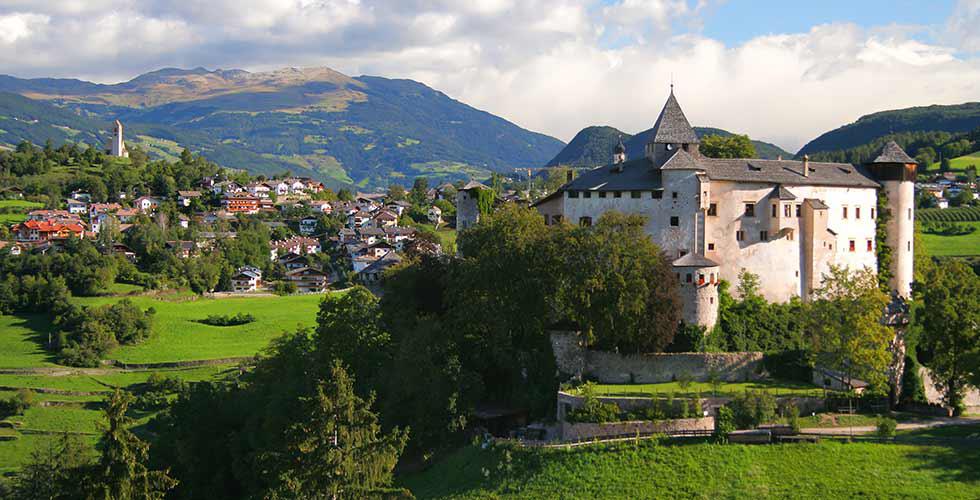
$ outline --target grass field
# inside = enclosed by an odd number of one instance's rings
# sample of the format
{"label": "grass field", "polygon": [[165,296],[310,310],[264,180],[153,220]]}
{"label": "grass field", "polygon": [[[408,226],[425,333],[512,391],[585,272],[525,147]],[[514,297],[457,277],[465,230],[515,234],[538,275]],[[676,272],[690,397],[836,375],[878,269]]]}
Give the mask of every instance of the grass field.
{"label": "grass field", "polygon": [[0,224],[5,225],[9,225],[19,223],[27,218],[27,212],[37,208],[43,208],[43,204],[22,200],[0,200]]}
{"label": "grass field", "polygon": [[922,241],[929,255],[938,257],[945,256],[961,256],[980,255],[980,222],[960,222],[956,224],[970,225],[976,227],[978,230],[970,234],[957,236],[946,236],[924,233],[922,235]]}
{"label": "grass field", "polygon": [[[0,441],[0,474],[4,474],[16,471],[24,464],[28,462],[32,452],[55,443],[60,437],[56,434],[23,434],[17,439],[9,441]],[[95,436],[82,436],[83,441],[90,445],[94,456],[94,451],[98,438]]]}
{"label": "grass field", "polygon": [[[169,301],[143,296],[128,298],[143,309],[153,307],[156,311],[151,339],[141,344],[121,347],[112,352],[108,357],[120,361],[134,363],[147,363],[211,359],[254,355],[264,349],[272,339],[287,331],[314,325],[317,311],[323,295],[296,295],[281,297],[242,297]],[[256,321],[245,325],[222,327],[205,325],[198,322],[213,314],[233,315],[238,313],[250,313],[256,317]],[[72,299],[82,305],[101,305],[118,301],[121,297],[94,297]]]}
{"label": "grass field", "polygon": [[451,252],[455,251],[456,247],[457,231],[451,228],[444,226],[438,230],[436,230],[434,225],[431,224],[415,223],[415,227],[429,231],[435,232],[440,237],[441,243],[445,252]]}
{"label": "grass field", "polygon": [[701,441],[658,445],[649,441],[610,446],[589,446],[567,449],[516,449],[509,452],[511,460],[507,460],[505,451],[467,447],[450,455],[424,472],[401,478],[400,484],[408,488],[419,498],[473,499],[492,498],[549,499],[716,498],[952,498],[974,499],[980,497],[980,446],[955,447],[862,443],[822,442],[818,444],[800,444],[755,446],[715,444]]}
{"label": "grass field", "polygon": [[[671,394],[679,398],[690,398],[698,396],[706,397],[712,395],[714,391],[710,383],[702,382],[692,382],[685,388],[679,381],[655,384],[595,384],[595,389],[598,396],[644,397],[665,397]],[[768,380],[749,382],[728,382],[720,384],[717,389],[717,395],[728,395],[741,394],[748,390],[764,390],[776,395],[822,396],[823,390],[812,385],[788,381]]]}
{"label": "grass field", "polygon": [[[954,158],[950,160],[950,166],[951,170],[963,170],[969,166],[973,165],[980,168],[980,152],[975,152],[970,154]],[[927,169],[928,171],[939,170],[940,166],[940,162],[936,162],[929,165]]]}
{"label": "grass field", "polygon": [[0,315],[0,368],[10,368],[31,367],[52,365],[54,360],[50,353],[44,350],[43,346],[47,339],[47,335],[51,328],[50,320],[46,316],[38,315],[28,315],[16,316]]}

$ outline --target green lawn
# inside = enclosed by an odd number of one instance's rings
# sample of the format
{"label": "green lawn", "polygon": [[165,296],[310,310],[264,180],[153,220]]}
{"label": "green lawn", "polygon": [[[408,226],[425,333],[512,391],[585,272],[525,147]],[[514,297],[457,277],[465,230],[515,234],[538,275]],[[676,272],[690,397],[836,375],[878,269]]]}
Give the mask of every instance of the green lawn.
{"label": "green lawn", "polygon": [[96,410],[68,407],[34,407],[29,409],[22,415],[10,417],[6,420],[23,424],[17,427],[18,431],[27,429],[41,431],[83,433],[94,434],[98,432],[96,425],[102,417],[102,413]]}
{"label": "green lawn", "polygon": [[[141,308],[153,307],[156,311],[151,339],[139,345],[123,346],[110,353],[109,358],[130,363],[144,363],[212,359],[253,355],[265,349],[272,339],[299,326],[308,327],[315,325],[316,313],[323,295],[297,295],[281,297],[241,297],[214,299],[201,298],[194,300],[169,301],[143,296],[130,297]],[[198,322],[213,314],[231,315],[248,312],[256,317],[256,322],[243,325],[226,327],[209,326]],[[91,297],[72,299],[81,305],[100,305],[119,301],[121,297]]]}
{"label": "green lawn", "polygon": [[[3,474],[15,471],[24,464],[28,462],[33,451],[50,445],[60,439],[60,436],[53,434],[37,435],[39,434],[21,434],[18,439],[10,441],[0,441],[0,474]],[[94,453],[95,446],[98,439],[96,436],[82,436],[83,441],[89,444]]]}
{"label": "green lawn", "polygon": [[0,315],[0,368],[14,368],[53,365],[54,358],[43,347],[51,327],[50,320],[44,315],[30,315],[14,316]]}
{"label": "green lawn", "polygon": [[[963,170],[969,166],[973,165],[980,168],[980,152],[976,152],[966,155],[954,158],[950,160],[950,166],[951,170]],[[927,169],[929,171],[939,170],[940,166],[940,162],[935,162],[937,163],[930,164]]]}
{"label": "green lawn", "polygon": [[972,425],[956,425],[933,427],[924,429],[904,431],[899,431],[897,435],[908,437],[939,438],[967,438],[977,440],[977,446],[980,446],[980,424]]}
{"label": "green lawn", "polygon": [[10,199],[8,200],[0,200],[0,209],[18,209],[26,212],[33,209],[42,208],[44,204],[20,199]]}
{"label": "green lawn", "polygon": [[929,255],[934,256],[961,256],[980,255],[980,222],[959,222],[956,224],[970,225],[976,227],[978,230],[970,234],[957,236],[946,236],[924,233],[921,234],[922,241]]}
{"label": "green lawn", "polygon": [[506,460],[505,452],[467,447],[448,456],[426,471],[400,478],[400,485],[407,487],[419,498],[473,499],[494,498],[546,499],[721,498],[897,498],[975,499],[980,495],[980,447],[955,447],[888,444],[823,442],[815,444],[759,445],[726,445],[692,441],[658,445],[649,441],[627,444],[556,449],[517,449],[510,451],[511,461]]}
{"label": "green lawn", "polygon": [[[715,392],[710,383],[702,382],[692,382],[684,388],[680,382],[669,382],[654,384],[595,384],[596,393],[601,396],[652,397],[666,397],[671,394],[679,398],[689,398],[698,396],[709,397]],[[748,390],[765,390],[775,395],[822,396],[823,390],[812,385],[788,381],[765,380],[750,382],[728,382],[720,384],[716,391],[719,396],[728,396],[743,393]]]}
{"label": "green lawn", "polygon": [[[150,375],[154,373],[178,377],[189,382],[208,380],[225,374],[235,368],[227,366],[207,366],[188,369],[154,370],[131,372],[113,372],[102,375],[76,375],[56,376],[40,375],[0,374],[0,386],[24,388],[44,388],[73,391],[96,392],[108,392],[117,387],[126,388],[133,385],[145,382]],[[59,400],[65,396],[58,396]]]}
{"label": "green lawn", "polygon": [[444,225],[438,231],[433,224],[415,223],[415,227],[429,231],[435,232],[440,239],[443,247],[443,250],[447,252],[454,251],[456,247],[457,231]]}
{"label": "green lawn", "polygon": [[27,212],[37,208],[43,208],[43,204],[24,200],[14,199],[10,200],[0,200],[0,224],[5,225],[11,225],[21,222],[27,218]]}

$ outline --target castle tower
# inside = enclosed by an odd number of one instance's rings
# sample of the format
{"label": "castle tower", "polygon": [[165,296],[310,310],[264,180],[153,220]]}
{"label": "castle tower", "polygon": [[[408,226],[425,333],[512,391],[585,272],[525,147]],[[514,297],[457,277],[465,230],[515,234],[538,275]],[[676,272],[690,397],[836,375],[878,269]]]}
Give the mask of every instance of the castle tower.
{"label": "castle tower", "polygon": [[875,159],[868,163],[868,167],[876,180],[881,183],[887,196],[890,215],[886,228],[887,234],[886,242],[892,251],[891,274],[890,287],[898,296],[907,299],[911,296],[911,286],[914,270],[914,183],[916,175],[917,164],[895,141],[889,141]]}
{"label": "castle tower", "polygon": [[457,191],[456,200],[457,215],[456,216],[456,229],[460,231],[476,225],[479,221],[480,215],[480,209],[478,205],[479,191],[484,190],[490,190],[490,188],[476,181],[471,181]]}
{"label": "castle tower", "polygon": [[695,158],[699,156],[699,140],[697,135],[681,109],[671,87],[671,92],[648,138],[645,148],[645,155],[658,166],[662,164],[678,149],[686,151]]}
{"label": "castle tower", "polygon": [[689,325],[701,325],[710,330],[716,324],[718,317],[718,287],[720,280],[720,269],[719,264],[701,255],[689,253],[674,261],[672,265],[679,279],[679,283],[683,305],[682,316],[685,323]]}
{"label": "castle tower", "polygon": [[129,157],[128,151],[126,148],[123,136],[123,126],[119,120],[115,120],[113,134],[108,151],[111,156],[118,157]]}
{"label": "castle tower", "polygon": [[626,162],[626,148],[622,140],[621,135],[618,142],[614,149],[613,160],[613,164],[620,164]]}

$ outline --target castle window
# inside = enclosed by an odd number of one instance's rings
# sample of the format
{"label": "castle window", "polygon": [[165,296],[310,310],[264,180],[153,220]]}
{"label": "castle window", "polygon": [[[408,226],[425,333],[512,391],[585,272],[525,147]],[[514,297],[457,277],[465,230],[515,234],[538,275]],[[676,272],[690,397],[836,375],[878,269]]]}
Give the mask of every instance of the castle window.
{"label": "castle window", "polygon": [[670,219],[670,226],[675,227],[679,226],[679,217],[677,216],[671,216]]}
{"label": "castle window", "polygon": [[657,190],[652,192],[652,198],[655,199],[662,199],[663,193],[663,191],[661,190]]}
{"label": "castle window", "polygon": [[709,206],[707,213],[708,216],[717,216],[717,203],[710,203]]}
{"label": "castle window", "polygon": [[691,273],[687,273],[686,276],[686,280],[684,280],[688,283],[691,283],[692,281],[692,275]]}
{"label": "castle window", "polygon": [[583,227],[589,227],[592,225],[592,221],[591,217],[580,217],[579,221],[579,225]]}
{"label": "castle window", "polygon": [[913,217],[913,210],[912,208],[908,208],[908,220],[911,221]]}
{"label": "castle window", "polygon": [[549,215],[545,214],[544,215],[544,219],[545,225],[549,225],[550,223],[550,219]]}
{"label": "castle window", "polygon": [[855,240],[849,240],[849,251],[851,252],[855,252],[856,248],[856,244]]}
{"label": "castle window", "polygon": [[844,206],[843,209],[842,218],[844,219],[848,219],[848,207]]}
{"label": "castle window", "polygon": [[598,193],[600,199],[601,198],[606,198],[606,192],[603,191]]}
{"label": "castle window", "polygon": [[871,212],[870,213],[871,219],[875,219],[876,217],[876,210],[875,208],[871,208]]}
{"label": "castle window", "polygon": [[715,244],[713,243],[708,243],[707,247],[709,251],[714,251],[715,249]]}
{"label": "castle window", "polygon": [[591,198],[591,194],[593,194],[589,191],[583,191],[583,197],[586,198]]}
{"label": "castle window", "polygon": [[768,231],[762,230],[764,231],[760,231],[760,241],[768,241]]}
{"label": "castle window", "polygon": [[744,231],[739,230],[737,231],[736,232],[736,241],[743,241],[744,239]]}
{"label": "castle window", "polygon": [[637,199],[641,198],[642,192],[640,191],[631,191],[631,198]]}
{"label": "castle window", "polygon": [[744,215],[747,217],[755,217],[755,204],[753,203],[746,203],[745,206],[745,211]]}
{"label": "castle window", "polygon": [[568,191],[568,198],[578,198],[579,196],[579,195],[578,191]]}
{"label": "castle window", "polygon": [[699,274],[698,277],[698,285],[704,285],[705,283],[705,275],[703,274]]}
{"label": "castle window", "polygon": [[855,219],[860,219],[861,215],[861,211],[860,207],[855,207]]}
{"label": "castle window", "polygon": [[795,207],[795,215],[796,217],[800,217],[802,208],[801,210],[802,205],[801,204],[797,204]]}
{"label": "castle window", "polygon": [[790,204],[786,204],[785,206],[784,204],[784,217],[791,217],[792,207]]}
{"label": "castle window", "polygon": [[689,144],[685,144],[687,143],[683,144],[682,143],[682,147],[684,151],[689,151]]}
{"label": "castle window", "polygon": [[867,239],[867,251],[869,251],[869,252],[873,250],[873,240],[871,239]]}
{"label": "castle window", "polygon": [[776,204],[772,204],[771,208],[772,208],[771,212],[771,216],[775,218],[776,216],[777,218],[778,209],[778,205]]}
{"label": "castle window", "polygon": [[715,282],[715,275],[716,274],[712,273],[710,275],[710,283],[714,284]]}
{"label": "castle window", "polygon": [[912,250],[912,246],[911,241],[908,241],[907,244],[907,250],[910,251]]}
{"label": "castle window", "polygon": [[677,199],[678,197],[678,193],[675,191],[672,192],[672,197],[673,199]]}
{"label": "castle window", "polygon": [[709,302],[710,304],[714,304],[714,299],[713,297],[709,297]]}
{"label": "castle window", "polygon": [[615,191],[614,194],[614,198],[621,198],[622,196],[622,192],[620,191]]}

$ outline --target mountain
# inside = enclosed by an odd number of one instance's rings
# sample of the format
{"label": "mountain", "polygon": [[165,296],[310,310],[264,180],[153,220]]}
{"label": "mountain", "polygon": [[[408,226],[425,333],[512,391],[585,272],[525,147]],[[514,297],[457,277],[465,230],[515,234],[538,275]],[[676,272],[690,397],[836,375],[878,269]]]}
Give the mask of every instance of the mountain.
{"label": "mountain", "polygon": [[268,175],[288,169],[299,175],[310,175],[334,186],[376,187],[393,182],[410,183],[412,178],[423,174],[438,181],[488,176],[492,171],[508,172],[514,167],[542,165],[565,145],[555,138],[525,130],[499,117],[464,104],[418,82],[367,76],[351,77],[327,68],[288,68],[267,72],[165,68],[139,76],[127,82],[108,85],[69,79],[23,79],[0,75],[0,92],[8,93],[0,101],[0,114],[7,116],[30,115],[29,109],[45,109],[53,121],[42,120],[13,129],[1,126],[0,142],[12,145],[20,140],[51,136],[51,127],[67,127],[79,132],[74,136],[62,134],[66,139],[102,144],[108,134],[108,124],[117,118],[123,121],[130,147],[139,144],[156,157],[173,157],[185,146],[225,166]]}
{"label": "mountain", "polygon": [[862,146],[888,135],[910,132],[943,132],[956,133],[967,132],[980,127],[980,102],[974,102],[957,105],[936,105],[878,112],[863,116],[854,122],[825,133],[806,144],[797,154],[799,156],[823,152],[841,151]]}
{"label": "mountain", "polygon": [[[627,157],[631,159],[643,156],[646,139],[652,129],[641,132],[635,135],[624,133],[613,127],[605,126],[590,126],[580,131],[547,165],[593,166],[606,164],[611,161],[615,146],[622,137],[627,151]],[[778,157],[791,158],[792,154],[773,144],[753,140],[758,157],[765,159],[774,159]],[[693,127],[699,138],[708,135],[716,135],[729,136],[734,134],[721,129],[705,127]]]}

